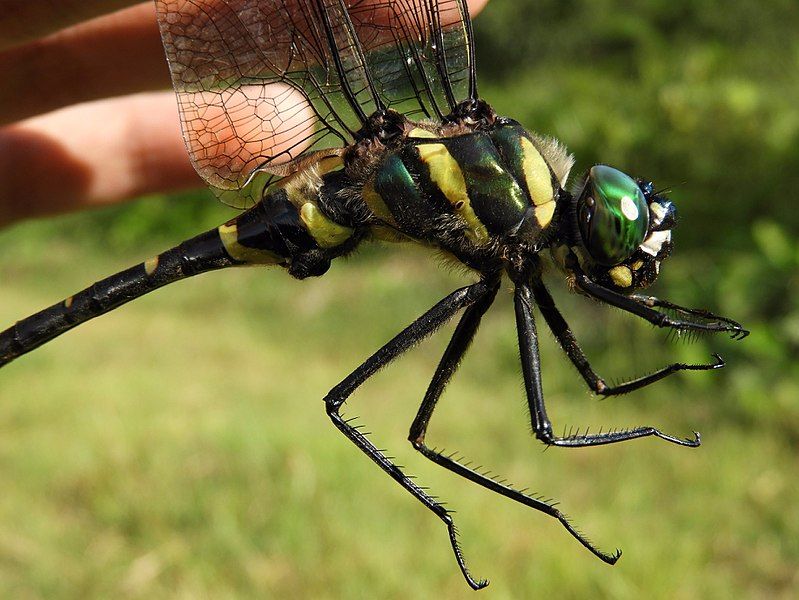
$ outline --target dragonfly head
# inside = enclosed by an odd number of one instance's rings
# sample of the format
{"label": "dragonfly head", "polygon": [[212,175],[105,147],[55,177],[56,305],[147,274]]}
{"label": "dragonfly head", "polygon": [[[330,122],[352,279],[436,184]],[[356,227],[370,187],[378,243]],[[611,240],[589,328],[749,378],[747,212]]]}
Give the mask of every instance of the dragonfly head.
{"label": "dragonfly head", "polygon": [[616,169],[605,165],[596,165],[590,169],[573,194],[573,241],[582,269],[596,282],[619,291],[628,292],[651,285],[658,276],[661,262],[672,252],[671,230],[676,223],[676,209],[672,202],[655,191],[652,183],[644,180],[636,180]]}

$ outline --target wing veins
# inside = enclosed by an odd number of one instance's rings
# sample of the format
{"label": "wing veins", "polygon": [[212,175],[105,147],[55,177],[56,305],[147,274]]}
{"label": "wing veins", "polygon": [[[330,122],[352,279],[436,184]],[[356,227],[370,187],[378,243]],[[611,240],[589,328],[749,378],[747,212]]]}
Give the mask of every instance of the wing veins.
{"label": "wing veins", "polygon": [[253,180],[258,171],[268,172],[270,163],[276,165],[295,160],[334,141],[346,145],[371,111],[394,107],[410,115],[444,117],[446,104],[451,110],[459,100],[476,96],[471,25],[463,0],[156,0],[160,24],[178,97],[186,141],[196,170],[214,187],[234,192]]}

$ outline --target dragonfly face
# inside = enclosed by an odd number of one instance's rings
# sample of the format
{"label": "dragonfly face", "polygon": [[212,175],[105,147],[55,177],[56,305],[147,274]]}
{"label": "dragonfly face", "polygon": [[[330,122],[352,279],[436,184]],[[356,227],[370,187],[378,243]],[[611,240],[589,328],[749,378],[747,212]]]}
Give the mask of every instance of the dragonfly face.
{"label": "dragonfly face", "polygon": [[648,426],[596,434],[556,436],[545,409],[534,305],[592,392],[605,396],[628,393],[682,370],[713,370],[725,365],[717,354],[709,364],[670,364],[651,374],[611,387],[594,371],[543,282],[545,250],[549,249],[577,292],[626,311],[655,325],[678,331],[724,332],[740,338],[749,333],[731,319],[633,292],[653,282],[671,249],[675,207],[649,185],[602,164],[592,168],[573,194],[565,190],[573,159],[557,140],[529,132],[510,118],[498,117],[477,91],[471,23],[464,0],[156,0],[159,22],[178,102],[188,152],[199,174],[232,206],[248,209],[228,222],[94,285],[0,332],[0,367],[74,327],[161,286],[202,272],[240,265],[277,265],[299,279],[322,275],[335,259],[374,239],[417,242],[447,253],[472,269],[476,280],[442,299],[335,386],[324,399],[328,416],[345,436],[445,524],[458,567],[471,587],[478,589],[487,584],[469,574],[450,511],[419,486],[340,413],[345,401],[370,377],[460,313],[460,320],[410,427],[409,440],[423,456],[477,484],[558,520],[586,549],[612,565],[620,555],[601,551],[577,531],[555,506],[430,448],[424,440],[436,403],[470,345],[484,315],[494,301],[505,273],[512,281],[519,350],[532,431],[544,444],[562,447],[593,446],[652,436],[683,446],[699,446],[698,435],[684,440]]}
{"label": "dragonfly face", "polygon": [[626,293],[651,285],[658,276],[661,264],[672,252],[671,231],[676,219],[676,208],[666,197],[656,194],[652,183],[633,179],[617,169],[604,165],[597,165],[590,169],[575,193],[574,216],[581,243],[577,251],[582,265],[593,280]]}

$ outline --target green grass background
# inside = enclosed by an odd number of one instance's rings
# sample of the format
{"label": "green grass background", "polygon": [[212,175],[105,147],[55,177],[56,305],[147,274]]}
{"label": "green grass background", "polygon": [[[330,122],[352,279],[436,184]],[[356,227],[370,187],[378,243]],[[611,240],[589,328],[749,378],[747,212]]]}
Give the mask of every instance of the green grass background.
{"label": "green grass background", "polygon": [[[548,406],[556,427],[655,425],[678,435],[701,430],[704,444],[696,451],[649,439],[594,449],[546,451],[532,438],[521,385],[509,293],[503,291],[433,420],[429,442],[459,452],[516,483],[561,501],[561,507],[600,547],[625,551],[616,567],[607,567],[585,551],[554,521],[446,473],[415,454],[404,438],[447,335],[430,340],[365,385],[348,404],[348,415],[359,415],[376,440],[456,510],[464,548],[474,573],[493,581],[481,597],[652,598],[792,598],[799,587],[799,364],[799,251],[796,200],[799,188],[799,10],[794,2],[624,2],[620,0],[515,2],[495,0],[476,21],[482,93],[501,112],[563,140],[578,156],[578,171],[600,160],[673,187],[681,216],[674,253],[654,291],[677,302],[709,308],[740,319],[753,333],[744,343],[708,337],[691,344],[675,342],[632,317],[567,294],[557,274],[549,278],[558,300],[600,373],[610,379],[637,375],[671,361],[703,361],[718,350],[730,363],[722,372],[681,374],[631,395],[599,402],[589,394],[550,336],[544,334],[542,356]],[[329,424],[321,400],[327,390],[394,333],[466,279],[441,267],[423,250],[389,247],[365,249],[318,280],[295,282],[278,270],[243,269],[211,274],[169,287],[81,327],[0,372],[0,598],[296,597],[333,598],[465,597],[470,593],[456,568],[442,524],[368,461]],[[9,323],[230,216],[204,193],[149,199],[119,209],[18,225],[0,233],[0,322]]]}

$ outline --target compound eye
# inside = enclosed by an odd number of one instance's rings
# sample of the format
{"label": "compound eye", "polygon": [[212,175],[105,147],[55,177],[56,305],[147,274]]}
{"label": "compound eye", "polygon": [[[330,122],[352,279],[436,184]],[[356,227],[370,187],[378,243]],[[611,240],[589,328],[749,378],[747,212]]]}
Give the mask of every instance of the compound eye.
{"label": "compound eye", "polygon": [[577,212],[579,229],[583,242],[591,257],[598,264],[609,266],[618,264],[629,258],[644,239],[648,231],[649,215],[647,203],[643,193],[639,186],[632,178],[618,170],[604,165],[597,165],[590,170],[584,190],[578,201]]}

